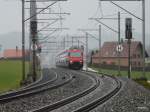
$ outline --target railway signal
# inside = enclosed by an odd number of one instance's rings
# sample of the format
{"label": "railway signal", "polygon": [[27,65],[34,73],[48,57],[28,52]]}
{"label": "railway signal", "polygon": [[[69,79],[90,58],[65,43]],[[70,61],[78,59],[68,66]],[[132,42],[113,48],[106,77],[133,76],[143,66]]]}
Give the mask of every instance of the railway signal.
{"label": "railway signal", "polygon": [[130,18],[126,18],[125,23],[125,29],[126,27],[125,31],[125,35],[126,37],[124,38],[128,39],[128,78],[132,77],[131,76],[131,63],[130,50],[131,43],[132,35],[132,19]]}
{"label": "railway signal", "polygon": [[125,38],[128,39],[132,39],[132,19],[130,18],[126,18],[125,25],[125,29],[126,27],[125,32]]}

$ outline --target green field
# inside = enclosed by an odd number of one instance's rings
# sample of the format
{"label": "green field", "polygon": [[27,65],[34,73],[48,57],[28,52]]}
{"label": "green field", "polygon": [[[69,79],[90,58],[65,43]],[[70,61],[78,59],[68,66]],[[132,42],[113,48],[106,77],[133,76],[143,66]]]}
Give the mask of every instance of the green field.
{"label": "green field", "polygon": [[[110,74],[118,76],[116,75],[118,75],[118,71],[116,70],[106,69],[102,69],[91,67],[94,69],[103,73],[107,73]],[[142,77],[142,71],[131,71],[131,77],[132,79],[136,79]],[[128,75],[128,71],[121,71],[120,74],[121,72],[121,76],[127,77]],[[150,79],[150,72],[146,72],[145,76],[146,76],[149,81]]]}
{"label": "green field", "polygon": [[[22,65],[21,61],[5,60],[0,60],[0,93],[6,91],[13,89],[15,89],[19,87],[22,76]],[[26,65],[27,67],[27,62]]]}
{"label": "green field", "polygon": [[[142,76],[142,71],[132,71],[131,74],[131,78],[137,82],[138,83],[142,85],[146,88],[150,89],[150,83],[148,83],[148,82],[143,80],[139,80]],[[118,76],[118,71],[117,70],[103,69],[102,69],[91,67],[92,68],[95,70],[96,70],[102,73],[110,74],[116,76]],[[120,76],[127,77],[128,75],[128,71],[121,71],[121,72]],[[150,72],[146,72],[146,74],[145,75],[148,80],[150,80]]]}

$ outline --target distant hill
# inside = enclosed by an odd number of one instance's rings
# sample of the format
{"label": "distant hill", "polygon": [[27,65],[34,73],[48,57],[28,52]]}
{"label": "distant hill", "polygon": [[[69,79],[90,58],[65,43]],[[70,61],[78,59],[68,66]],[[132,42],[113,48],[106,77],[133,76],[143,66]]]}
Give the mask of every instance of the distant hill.
{"label": "distant hill", "polygon": [[[20,47],[21,49],[22,38],[22,36],[21,32],[9,32],[11,33],[1,34],[0,35],[0,45],[2,45],[2,49],[11,49],[9,48],[15,49],[17,45],[19,49]],[[106,41],[116,40],[117,42],[118,38],[117,40],[117,35],[113,35],[110,33],[111,34],[107,33],[105,34],[103,34],[102,37],[102,43]],[[98,49],[98,41],[92,38],[89,38],[89,49]],[[148,34],[146,34],[146,48],[150,56],[150,35]],[[141,41],[142,41],[141,35],[142,37],[142,35],[136,32],[134,32],[134,40]],[[26,36],[26,47],[27,49],[29,44],[28,42],[29,38],[27,33]],[[97,37],[98,39],[98,35],[94,35]],[[84,42],[84,39],[83,40]]]}
{"label": "distant hill", "polygon": [[[2,50],[12,48],[15,49],[17,45],[19,49],[20,48],[21,48],[22,39],[22,35],[21,32],[9,32],[11,33],[1,34],[0,35],[0,45],[2,45],[2,49],[4,49]],[[29,41],[27,34],[26,36],[26,48],[28,45],[28,39]]]}

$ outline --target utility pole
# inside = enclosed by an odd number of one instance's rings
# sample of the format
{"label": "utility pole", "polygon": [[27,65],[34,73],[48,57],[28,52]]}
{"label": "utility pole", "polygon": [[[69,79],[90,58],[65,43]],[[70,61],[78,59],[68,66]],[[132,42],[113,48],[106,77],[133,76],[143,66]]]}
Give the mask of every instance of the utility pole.
{"label": "utility pole", "polygon": [[72,47],[73,45],[73,35],[72,37]]}
{"label": "utility pole", "polygon": [[100,66],[101,68],[101,25],[99,25],[99,71],[101,71]]}
{"label": "utility pole", "polygon": [[64,46],[63,46],[65,50],[65,46],[67,45],[65,45],[66,41],[64,36],[63,44]]}
{"label": "utility pole", "polygon": [[78,39],[77,43],[78,41],[78,49],[80,47],[79,43],[80,45],[80,41]]}
{"label": "utility pole", "polygon": [[86,31],[86,71],[88,71],[88,33]]}
{"label": "utility pole", "polygon": [[142,28],[143,26],[142,30],[143,29],[142,33],[143,35],[143,77],[145,78],[146,77],[145,74],[145,0],[142,0],[142,17],[143,23]]}
{"label": "utility pole", "polygon": [[131,60],[130,51],[131,43],[131,39],[128,39],[128,78],[131,78]]}
{"label": "utility pole", "polygon": [[132,35],[132,18],[126,18],[125,22],[126,20],[125,25],[125,38],[128,39],[128,78],[131,78],[131,61],[130,50]]}
{"label": "utility pole", "polygon": [[[88,59],[87,61],[88,55],[88,36],[89,36],[97,40],[97,41],[101,41],[100,40],[96,38],[96,37],[86,31],[99,31],[100,34],[102,32],[100,30],[101,28],[97,29],[78,29],[79,31],[83,31],[86,35],[85,39],[86,37],[86,72],[88,69],[87,64],[88,66]],[[99,46],[101,46],[100,44]]]}
{"label": "utility pole", "polygon": [[67,39],[66,46],[68,47],[69,46],[68,43],[68,39],[69,35],[67,33],[66,37]]}
{"label": "utility pole", "polygon": [[[121,43],[120,40],[120,12],[118,12],[118,43],[119,47]],[[120,75],[120,51],[118,51],[118,75]]]}
{"label": "utility pole", "polygon": [[24,20],[25,16],[25,2],[26,1],[22,0],[22,84],[25,80],[25,24]]}

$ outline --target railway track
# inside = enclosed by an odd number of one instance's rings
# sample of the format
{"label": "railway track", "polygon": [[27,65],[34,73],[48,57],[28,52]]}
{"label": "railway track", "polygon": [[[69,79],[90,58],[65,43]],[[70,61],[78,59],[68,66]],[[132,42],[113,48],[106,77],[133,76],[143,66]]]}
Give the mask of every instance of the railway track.
{"label": "railway track", "polygon": [[[121,83],[117,78],[107,75],[103,78],[102,78],[98,76],[94,73],[89,72],[73,71],[65,69],[54,69],[53,71],[57,72],[57,76],[55,73],[55,78],[51,79],[51,81],[49,80],[42,85],[42,84],[38,85],[38,87],[34,86],[27,88],[26,88],[14,95],[10,95],[4,97],[0,97],[0,104],[0,111],[7,112],[13,112],[20,111],[27,112],[25,111],[32,112],[51,112],[49,111],[56,112],[62,112],[61,109],[63,110],[64,107],[70,106],[74,109],[66,110],[64,108],[64,112],[73,112],[71,111],[78,112],[86,112],[91,110],[102,104],[107,101],[112,97],[119,91],[121,87]],[[105,94],[105,84],[107,84],[111,79],[113,84],[116,86],[110,86],[111,84],[106,86],[106,90],[107,92]],[[11,109],[7,111],[8,106],[10,109],[11,107],[15,102],[16,107],[15,108],[17,109]],[[100,96],[98,96],[98,95],[100,91],[103,91],[104,95]],[[27,103],[20,109],[22,102],[22,101]],[[32,106],[33,104],[37,102],[41,103],[43,104],[36,104],[37,106]],[[77,91],[72,94],[73,93],[63,93],[66,92],[73,92],[74,90]],[[53,99],[54,96],[57,100],[52,101],[48,101]],[[79,80],[83,78],[80,77],[85,77],[84,80]],[[46,98],[41,98],[45,96],[46,94]],[[78,105],[74,104],[76,101]],[[110,88],[113,87],[109,91],[109,86]],[[64,95],[61,98],[61,94]],[[47,97],[48,95],[50,97],[48,99]],[[105,82],[106,78],[108,80]],[[88,83],[90,80],[90,84],[88,84]],[[53,94],[57,94],[58,95],[53,95]],[[60,96],[57,99],[56,97]],[[32,97],[32,100],[29,99]],[[85,81],[88,79],[89,81]],[[53,92],[50,90],[54,90]],[[91,96],[91,97],[88,96],[92,95]],[[3,105],[1,105],[1,104],[5,104]],[[62,93],[58,93],[59,92],[60,92]],[[67,94],[65,95],[62,94]],[[30,106],[32,107],[27,107]]]}
{"label": "railway track", "polygon": [[[68,74],[65,76],[66,78],[64,81],[64,82],[58,84],[54,84],[55,80],[56,82],[58,78],[58,74],[54,71],[53,72],[55,75],[56,76],[52,79],[49,77],[46,78],[45,76],[44,79],[40,80],[37,84],[36,82],[37,85],[33,85],[29,87],[24,88],[17,91],[1,95],[0,98],[0,103],[5,103],[15,99],[22,98],[28,96],[32,96],[30,95],[41,93],[39,92],[44,92],[44,91],[52,89],[57,88],[71,81],[72,79],[72,75]],[[48,70],[45,70],[47,71],[43,71],[46,73],[48,73]],[[68,79],[67,77],[68,75]]]}
{"label": "railway track", "polygon": [[[54,112],[57,112],[57,108],[59,112],[60,111],[59,108],[61,108],[61,107],[73,102],[89,94],[93,91],[99,87],[97,86],[101,86],[100,84],[100,80],[99,80],[95,77],[93,76],[95,75],[92,75],[88,73],[88,74],[89,75],[93,78],[94,78],[94,79],[96,83],[91,87],[86,90],[75,95],[70,97],[57,102],[56,103],[44,106],[38,109],[32,110],[29,112],[49,112],[54,110]],[[88,103],[72,111],[76,112],[87,112],[93,109],[102,104],[108,100],[116,94],[120,90],[121,86],[121,82],[116,78],[105,74],[105,76],[112,78],[112,80],[115,80],[116,86],[114,89],[107,94],[90,102],[91,103]],[[86,73],[87,74],[86,72],[83,73]],[[71,111],[73,110],[69,110]]]}
{"label": "railway track", "polygon": [[93,101],[79,108],[78,108],[72,112],[88,112],[100,105],[104,103],[110,99],[111,98],[118,93],[121,88],[122,84],[121,81],[114,77],[109,75],[105,74],[105,76],[110,77],[115,80],[115,81],[117,85],[111,92],[97,99],[96,99]]}
{"label": "railway track", "polygon": [[49,72],[51,71],[47,68],[46,68],[44,69],[43,70],[39,79],[36,81],[20,89],[22,89],[32,87],[37,85],[42,84],[51,80],[53,80],[58,77],[57,76],[56,74],[51,74],[51,76]]}
{"label": "railway track", "polygon": [[48,112],[58,108],[65,105],[78,99],[88,94],[94,90],[100,85],[100,81],[98,80],[97,79],[97,78],[92,75],[89,75],[89,78],[92,78],[94,80],[93,85],[92,85],[87,89],[81,92],[79,92],[79,93],[74,95],[67,98],[54,103],[49,105],[44,106],[38,109],[32,110],[29,112]]}

